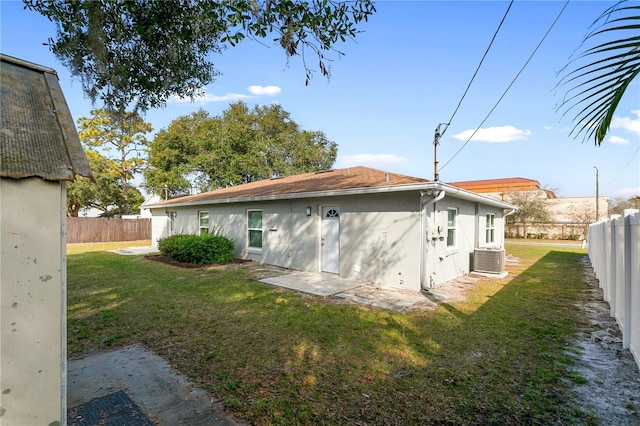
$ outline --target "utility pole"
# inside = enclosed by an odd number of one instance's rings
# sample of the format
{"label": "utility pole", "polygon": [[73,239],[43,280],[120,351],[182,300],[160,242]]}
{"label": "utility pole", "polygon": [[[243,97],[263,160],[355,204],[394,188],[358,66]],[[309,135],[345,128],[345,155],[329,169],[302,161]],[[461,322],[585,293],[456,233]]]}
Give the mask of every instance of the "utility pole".
{"label": "utility pole", "polygon": [[595,165],[594,167],[596,171],[596,223],[599,219],[599,175],[598,177],[599,171],[598,169]]}
{"label": "utility pole", "polygon": [[[439,143],[440,138],[450,123],[439,123],[435,131],[433,144],[434,146],[434,181],[439,181],[437,154],[437,147]],[[443,130],[441,132],[441,126],[445,126]]]}

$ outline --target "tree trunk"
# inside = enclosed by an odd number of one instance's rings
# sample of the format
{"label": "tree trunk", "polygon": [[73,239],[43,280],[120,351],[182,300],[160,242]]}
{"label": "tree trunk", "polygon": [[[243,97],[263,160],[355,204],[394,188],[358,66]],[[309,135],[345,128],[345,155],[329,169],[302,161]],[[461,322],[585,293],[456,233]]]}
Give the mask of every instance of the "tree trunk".
{"label": "tree trunk", "polygon": [[121,180],[123,193],[124,203],[121,213],[123,215],[129,214],[128,190],[128,186],[127,173],[125,163],[126,157],[124,152],[124,148],[121,148]]}

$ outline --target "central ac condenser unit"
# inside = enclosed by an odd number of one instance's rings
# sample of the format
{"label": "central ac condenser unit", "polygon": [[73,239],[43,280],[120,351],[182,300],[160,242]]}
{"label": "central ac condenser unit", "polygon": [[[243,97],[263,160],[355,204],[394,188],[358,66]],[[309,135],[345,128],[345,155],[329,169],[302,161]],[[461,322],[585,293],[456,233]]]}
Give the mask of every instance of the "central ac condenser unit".
{"label": "central ac condenser unit", "polygon": [[504,249],[474,249],[473,270],[478,272],[499,273],[505,271],[505,253]]}

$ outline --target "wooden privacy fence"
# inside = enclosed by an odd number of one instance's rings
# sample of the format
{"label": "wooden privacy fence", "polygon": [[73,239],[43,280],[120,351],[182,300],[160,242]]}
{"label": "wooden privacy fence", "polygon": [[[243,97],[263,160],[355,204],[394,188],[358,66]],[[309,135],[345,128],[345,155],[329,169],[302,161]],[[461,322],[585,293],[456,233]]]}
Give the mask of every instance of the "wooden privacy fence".
{"label": "wooden privacy fence", "polygon": [[135,219],[107,218],[67,217],[67,243],[109,242],[143,240],[151,239],[151,219],[147,218]]}
{"label": "wooden privacy fence", "polygon": [[591,225],[589,229],[589,257],[600,286],[603,290],[604,298],[609,303],[611,310],[611,316],[615,318],[622,332],[623,338],[623,348],[630,349],[640,369],[640,210],[624,210],[624,216],[613,215],[611,219],[605,219]]}

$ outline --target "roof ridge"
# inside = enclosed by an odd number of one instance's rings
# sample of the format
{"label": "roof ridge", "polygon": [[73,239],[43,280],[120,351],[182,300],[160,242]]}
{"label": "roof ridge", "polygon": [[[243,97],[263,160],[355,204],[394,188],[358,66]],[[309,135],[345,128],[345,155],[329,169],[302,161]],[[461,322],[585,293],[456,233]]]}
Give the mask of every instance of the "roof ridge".
{"label": "roof ridge", "polygon": [[277,179],[269,178],[213,190],[197,194],[193,194],[164,201],[166,204],[178,200],[185,201],[224,198],[241,198],[262,195],[271,195],[275,196],[288,194],[320,192],[330,190],[336,190],[404,185],[411,184],[427,183],[432,181],[425,179],[382,170],[364,166],[354,166],[337,169],[333,169],[279,177]]}

